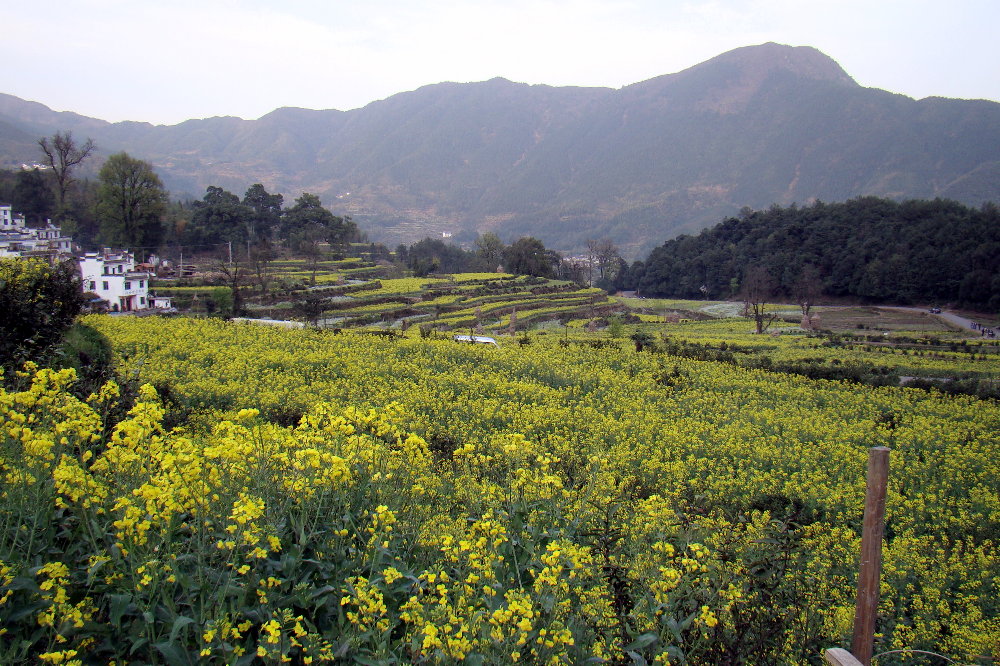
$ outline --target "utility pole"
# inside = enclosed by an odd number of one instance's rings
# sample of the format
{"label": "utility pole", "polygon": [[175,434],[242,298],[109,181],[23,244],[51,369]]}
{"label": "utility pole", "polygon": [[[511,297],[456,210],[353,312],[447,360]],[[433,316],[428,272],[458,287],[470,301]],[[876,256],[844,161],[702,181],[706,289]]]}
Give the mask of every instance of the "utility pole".
{"label": "utility pole", "polygon": [[233,262],[232,251],[232,241],[228,241],[228,246],[229,264],[231,267]]}

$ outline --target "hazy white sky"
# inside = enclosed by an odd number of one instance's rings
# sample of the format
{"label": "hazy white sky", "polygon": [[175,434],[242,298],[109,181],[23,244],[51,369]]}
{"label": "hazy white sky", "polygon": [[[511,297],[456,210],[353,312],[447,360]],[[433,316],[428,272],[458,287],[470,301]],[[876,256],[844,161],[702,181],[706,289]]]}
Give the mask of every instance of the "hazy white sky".
{"label": "hazy white sky", "polygon": [[999,0],[369,0],[58,0],[54,2],[0,1],[1,92],[110,121],[137,120],[170,125],[186,119],[225,115],[255,118],[281,106],[348,110],[400,92],[443,81],[480,81],[499,76],[526,83],[617,87],[681,70],[737,47],[768,42],[814,46],[836,60],[861,84],[919,97],[933,96],[1000,100],[1000,60],[995,51],[1000,15]]}

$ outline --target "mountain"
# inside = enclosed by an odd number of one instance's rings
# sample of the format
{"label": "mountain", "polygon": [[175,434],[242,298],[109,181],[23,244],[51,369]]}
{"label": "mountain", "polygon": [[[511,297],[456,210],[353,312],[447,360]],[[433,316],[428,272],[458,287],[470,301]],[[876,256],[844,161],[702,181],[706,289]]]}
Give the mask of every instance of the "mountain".
{"label": "mountain", "polygon": [[934,98],[918,100],[858,85],[836,62],[813,48],[767,44],[736,49],[688,69],[617,89],[528,85],[500,79],[468,84],[442,83],[399,94],[351,111],[281,108],[255,121],[223,116],[163,126],[132,122],[108,123],[0,94],[0,166],[38,160],[36,139],[63,129],[94,140],[105,154],[123,150],[153,162],[172,193],[200,198],[209,184],[240,193],[256,181],[291,200],[302,191],[317,193],[337,214],[351,214],[372,237],[392,244],[446,231],[466,239],[490,229],[505,239],[529,233],[560,249],[571,250],[596,237],[611,237],[631,256],[642,254],[669,237],[699,230],[745,207],[843,200],[864,194],[895,198],[952,198],[971,205],[1000,200],[1000,103]]}

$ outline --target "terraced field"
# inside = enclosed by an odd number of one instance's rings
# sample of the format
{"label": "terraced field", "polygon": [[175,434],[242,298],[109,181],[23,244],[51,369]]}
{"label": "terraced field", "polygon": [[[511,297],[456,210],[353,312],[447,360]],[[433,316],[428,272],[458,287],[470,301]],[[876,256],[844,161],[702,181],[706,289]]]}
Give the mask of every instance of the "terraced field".
{"label": "terraced field", "polygon": [[[322,328],[342,328],[364,326],[405,329],[414,324],[422,324],[441,330],[466,329],[497,331],[519,330],[543,321],[606,317],[625,308],[609,301],[603,290],[582,288],[572,282],[498,273],[474,273],[418,277],[399,277],[401,271],[392,265],[380,265],[354,258],[340,261],[320,262],[315,273],[304,262],[292,260],[275,262],[270,266],[270,291],[244,289],[244,298],[251,317],[310,320]],[[215,310],[206,304],[229,293],[229,288],[218,284],[219,277],[207,276],[198,284],[155,284],[154,289],[157,295],[171,295],[182,309],[210,313]],[[308,302],[311,310],[308,315],[303,305]]]}

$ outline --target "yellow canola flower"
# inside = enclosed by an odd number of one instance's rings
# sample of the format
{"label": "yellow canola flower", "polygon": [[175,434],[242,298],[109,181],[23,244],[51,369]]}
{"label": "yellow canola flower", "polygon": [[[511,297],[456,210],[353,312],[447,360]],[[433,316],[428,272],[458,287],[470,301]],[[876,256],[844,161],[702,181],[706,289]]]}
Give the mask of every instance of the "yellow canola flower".
{"label": "yellow canola flower", "polygon": [[[93,407],[62,397],[64,378],[48,377],[33,391],[0,393],[0,426],[4,439],[1,497],[27,484],[51,484],[68,510],[107,510],[108,531],[133,558],[198,535],[220,544],[209,556],[242,567],[297,541],[280,526],[288,507],[331,518],[323,558],[344,547],[366,558],[388,541],[384,558],[348,575],[370,578],[390,612],[409,613],[402,632],[422,646],[425,626],[436,626],[441,649],[489,650],[490,620],[513,588],[526,595],[537,610],[543,597],[553,616],[527,618],[528,638],[518,647],[522,614],[506,626],[504,659],[546,661],[529,650],[578,649],[572,654],[615,659],[615,612],[601,571],[618,571],[633,592],[635,627],[660,627],[657,606],[726,628],[735,613],[760,601],[742,560],[758,553],[782,507],[754,513],[751,508],[792,500],[812,523],[796,528],[795,585],[816,615],[806,621],[827,636],[843,636],[849,619],[854,532],[868,447],[884,443],[894,446],[888,514],[895,533],[885,553],[885,607],[910,623],[887,629],[886,643],[895,647],[944,646],[955,656],[987,654],[999,635],[990,608],[1000,570],[992,528],[1000,511],[997,496],[1000,414],[995,403],[933,393],[815,381],[712,363],[618,349],[563,348],[550,336],[533,336],[532,345],[483,350],[432,340],[371,341],[360,336],[250,329],[216,321],[144,321],[88,317],[120,349],[143,342],[150,351],[143,364],[121,357],[122,367],[148,383],[170,385],[178,401],[200,415],[181,432],[165,432],[162,408],[148,390],[103,451],[91,445],[103,429]],[[388,564],[426,576],[412,608],[389,593]],[[346,522],[346,498],[362,486],[371,490],[370,499]],[[790,358],[807,348],[782,338],[740,342],[771,345]],[[723,341],[733,323],[708,323],[700,339]],[[556,645],[557,621],[573,628],[575,645]],[[614,547],[604,556],[584,533],[605,536]],[[674,364],[685,381],[668,387],[660,382]],[[521,548],[528,539],[539,539],[529,558]],[[579,531],[570,539],[559,530],[570,523]],[[212,409],[236,416],[220,424]],[[259,517],[244,501],[264,503]],[[379,534],[366,546],[369,525]]]}
{"label": "yellow canola flower", "polygon": [[78,654],[77,650],[70,649],[68,650],[42,653],[38,657],[41,661],[49,664],[71,666],[78,665],[82,665],[82,660],[73,658]]}

